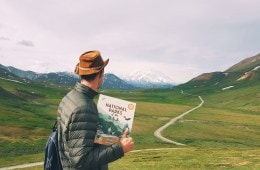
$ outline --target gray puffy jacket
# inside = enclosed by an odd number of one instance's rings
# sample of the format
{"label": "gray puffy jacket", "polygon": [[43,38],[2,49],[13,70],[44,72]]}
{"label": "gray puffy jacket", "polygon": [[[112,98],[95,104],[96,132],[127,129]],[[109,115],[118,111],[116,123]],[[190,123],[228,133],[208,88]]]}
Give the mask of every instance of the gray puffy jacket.
{"label": "gray puffy jacket", "polygon": [[112,146],[107,146],[95,144],[93,143],[97,129],[98,113],[96,105],[93,101],[93,99],[98,93],[90,88],[80,83],[77,83],[74,89],[69,92],[61,101],[58,110],[58,129],[59,151],[62,165],[64,169],[82,169],[86,170],[90,169],[93,170],[108,169],[108,163],[116,160],[124,155],[122,147],[120,143],[113,144]]}

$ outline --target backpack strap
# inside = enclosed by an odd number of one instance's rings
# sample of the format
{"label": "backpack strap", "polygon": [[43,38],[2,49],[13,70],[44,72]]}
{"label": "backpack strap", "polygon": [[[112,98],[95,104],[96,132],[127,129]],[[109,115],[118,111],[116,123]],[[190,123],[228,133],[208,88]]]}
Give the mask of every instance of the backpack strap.
{"label": "backpack strap", "polygon": [[53,133],[56,129],[57,131],[57,120],[56,120],[53,125],[52,129]]}

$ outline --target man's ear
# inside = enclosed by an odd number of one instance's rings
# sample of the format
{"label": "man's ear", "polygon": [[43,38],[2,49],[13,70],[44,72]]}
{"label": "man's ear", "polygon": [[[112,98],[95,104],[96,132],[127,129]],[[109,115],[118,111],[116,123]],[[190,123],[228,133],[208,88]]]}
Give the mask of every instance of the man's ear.
{"label": "man's ear", "polygon": [[99,72],[98,76],[101,77],[102,77],[102,76],[104,73],[104,69],[103,69]]}

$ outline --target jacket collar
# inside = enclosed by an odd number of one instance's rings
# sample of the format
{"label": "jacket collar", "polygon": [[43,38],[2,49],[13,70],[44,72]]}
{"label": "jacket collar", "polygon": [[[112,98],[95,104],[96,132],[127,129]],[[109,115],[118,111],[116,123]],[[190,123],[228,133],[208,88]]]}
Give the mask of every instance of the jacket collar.
{"label": "jacket collar", "polygon": [[97,92],[89,87],[78,82],[77,82],[75,87],[75,91],[76,89],[77,91],[86,95],[92,99],[97,95],[98,95],[98,92]]}

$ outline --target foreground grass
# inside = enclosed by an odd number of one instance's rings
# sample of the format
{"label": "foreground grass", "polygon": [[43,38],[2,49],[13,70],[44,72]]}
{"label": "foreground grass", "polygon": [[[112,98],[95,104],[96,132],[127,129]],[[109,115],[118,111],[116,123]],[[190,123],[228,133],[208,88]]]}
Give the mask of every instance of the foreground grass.
{"label": "foreground grass", "polygon": [[[260,168],[260,148],[243,149],[235,148],[196,148],[185,148],[168,148],[157,150],[145,150],[137,152],[132,152],[127,154],[122,158],[108,165],[110,170],[149,170],[168,170],[205,169],[239,169],[237,170],[255,169],[256,170]],[[36,166],[38,167],[26,168],[32,170],[39,170],[43,168],[42,166]]]}
{"label": "foreground grass", "polygon": [[[28,163],[41,162],[44,160],[44,155],[43,153],[40,153],[36,154],[26,154],[14,157],[5,157],[5,159],[0,159],[0,165],[1,165],[0,167],[5,167],[17,165]],[[35,168],[34,166],[33,168]]]}
{"label": "foreground grass", "polygon": [[260,148],[254,149],[221,148],[215,149],[207,148],[209,149],[197,148],[184,148],[182,149],[168,149],[156,151],[150,151],[134,152],[129,154],[124,158],[118,161],[111,164],[110,169],[114,170],[119,169],[124,170],[135,169],[139,170],[141,169],[158,170],[165,169],[163,170],[180,169],[180,170],[187,169],[230,169],[260,169],[260,158],[259,151],[260,153]]}

